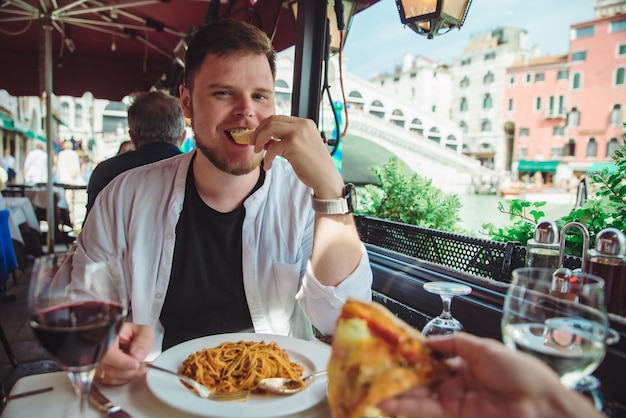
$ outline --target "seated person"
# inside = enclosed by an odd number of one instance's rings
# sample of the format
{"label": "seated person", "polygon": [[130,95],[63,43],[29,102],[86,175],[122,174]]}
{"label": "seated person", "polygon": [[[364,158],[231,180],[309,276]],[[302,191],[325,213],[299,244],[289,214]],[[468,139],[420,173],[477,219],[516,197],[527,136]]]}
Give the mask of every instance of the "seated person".
{"label": "seated person", "polygon": [[[275,92],[276,57],[271,42],[263,31],[239,20],[216,19],[198,30],[188,48],[184,81],[180,88],[180,102],[185,115],[192,121],[196,150],[120,174],[100,193],[78,239],[73,263],[78,278],[87,261],[117,257],[121,259],[131,306],[129,317],[119,333],[119,343],[114,345],[100,362],[95,381],[119,385],[146,373],[140,362],[174,345],[198,337],[220,333],[249,331],[314,339],[314,327],[323,334],[331,334],[342,307],[348,297],[371,300],[372,273],[365,246],[361,243],[346,196],[352,188],[346,187],[320,135],[318,127],[311,120],[275,114]],[[235,143],[227,131],[234,129],[254,129],[249,145]]]}

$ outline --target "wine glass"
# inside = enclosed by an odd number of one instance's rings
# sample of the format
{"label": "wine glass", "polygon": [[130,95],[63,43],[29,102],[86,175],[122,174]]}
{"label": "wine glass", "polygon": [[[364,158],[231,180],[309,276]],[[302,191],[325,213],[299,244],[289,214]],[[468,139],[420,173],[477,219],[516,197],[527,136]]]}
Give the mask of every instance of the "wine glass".
{"label": "wine glass", "polygon": [[562,383],[569,388],[575,388],[579,381],[594,371],[605,356],[607,341],[611,335],[604,297],[604,280],[599,277],[586,273],[564,269],[555,270],[547,268],[521,268],[513,271],[512,280],[505,299],[501,324],[504,343],[510,348],[531,354],[540,359],[552,368],[560,377]]}
{"label": "wine glass", "polygon": [[127,314],[127,297],[121,274],[122,270],[118,260],[86,264],[83,272],[72,267],[72,253],[67,255],[51,254],[40,257],[35,260],[29,290],[29,305],[30,319],[29,324],[40,344],[55,358],[62,368],[67,371],[75,392],[79,397],[79,415],[84,416],[88,402],[88,395],[98,362],[115,339]]}
{"label": "wine glass", "polygon": [[463,327],[461,323],[453,317],[450,310],[453,296],[468,295],[472,291],[471,287],[463,284],[450,282],[430,282],[424,284],[424,289],[431,293],[438,294],[441,298],[443,306],[442,313],[428,322],[422,330],[422,334],[427,336],[432,335],[443,335],[463,331]]}

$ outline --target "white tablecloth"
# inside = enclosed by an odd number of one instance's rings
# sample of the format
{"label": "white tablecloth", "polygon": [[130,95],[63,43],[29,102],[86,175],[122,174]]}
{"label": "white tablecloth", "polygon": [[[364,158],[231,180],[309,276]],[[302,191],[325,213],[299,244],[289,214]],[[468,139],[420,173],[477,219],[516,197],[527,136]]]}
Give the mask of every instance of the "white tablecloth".
{"label": "white tablecloth", "polygon": [[0,199],[0,209],[8,208],[10,212],[9,221],[9,226],[12,238],[24,244],[23,237],[18,227],[23,223],[27,223],[30,228],[40,231],[39,223],[29,198],[25,197],[4,197]]}
{"label": "white tablecloth", "polygon": [[[12,389],[11,394],[17,394],[27,391],[52,386],[52,391],[8,401],[1,418],[52,417],[76,417],[78,405],[70,383],[65,372],[51,373],[27,376],[18,380]],[[144,376],[126,385],[111,387],[100,385],[101,391],[115,404],[120,406],[134,418],[192,418],[197,416],[185,413],[173,408],[156,398],[148,388]],[[327,402],[324,401],[316,406],[298,414],[288,416],[292,418],[327,418],[331,417]],[[102,418],[104,414],[90,408],[84,418]],[[277,411],[276,417],[281,417],[280,411]],[[250,418],[254,417],[253,413]]]}

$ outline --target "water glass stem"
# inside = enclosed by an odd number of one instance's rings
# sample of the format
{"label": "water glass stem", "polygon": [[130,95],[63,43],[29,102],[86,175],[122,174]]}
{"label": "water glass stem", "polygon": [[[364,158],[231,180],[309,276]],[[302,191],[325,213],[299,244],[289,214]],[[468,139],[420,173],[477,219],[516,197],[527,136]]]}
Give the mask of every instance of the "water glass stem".
{"label": "water glass stem", "polygon": [[443,308],[442,312],[440,315],[441,318],[446,319],[450,319],[452,318],[451,311],[451,305],[452,299],[453,297],[449,295],[440,295],[442,300]]}

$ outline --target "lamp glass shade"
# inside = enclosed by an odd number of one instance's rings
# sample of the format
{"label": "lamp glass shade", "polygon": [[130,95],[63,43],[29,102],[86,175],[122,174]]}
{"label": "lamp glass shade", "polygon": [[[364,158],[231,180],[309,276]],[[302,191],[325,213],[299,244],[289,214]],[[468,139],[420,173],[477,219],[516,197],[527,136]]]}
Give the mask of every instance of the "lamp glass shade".
{"label": "lamp glass shade", "polygon": [[451,18],[456,22],[462,22],[463,18],[468,7],[469,0],[446,0],[443,7],[443,12]]}
{"label": "lamp glass shade", "polygon": [[428,18],[434,15],[438,15],[438,5],[442,0],[401,0],[404,15],[402,18],[403,22],[418,21]]}

